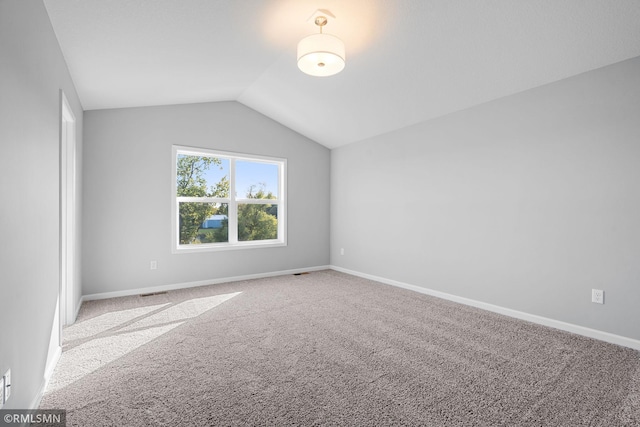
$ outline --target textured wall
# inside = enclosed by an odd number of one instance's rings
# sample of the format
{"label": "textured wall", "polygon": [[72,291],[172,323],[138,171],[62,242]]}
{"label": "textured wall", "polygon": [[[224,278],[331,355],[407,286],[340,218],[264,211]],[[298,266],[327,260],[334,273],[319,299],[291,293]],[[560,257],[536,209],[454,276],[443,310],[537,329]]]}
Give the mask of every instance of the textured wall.
{"label": "textured wall", "polygon": [[[332,151],[331,261],[333,265],[640,340],[640,199],[640,57],[426,122]],[[590,303],[591,288],[605,289],[605,306]]]}

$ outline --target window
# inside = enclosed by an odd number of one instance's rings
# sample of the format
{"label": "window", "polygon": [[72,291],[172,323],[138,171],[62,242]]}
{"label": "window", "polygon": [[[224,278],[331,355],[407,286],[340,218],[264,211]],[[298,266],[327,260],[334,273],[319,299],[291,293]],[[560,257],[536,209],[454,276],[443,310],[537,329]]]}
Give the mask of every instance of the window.
{"label": "window", "polygon": [[286,246],[286,205],[285,200],[286,160],[193,148],[173,146],[173,219],[173,252],[177,253],[208,250],[237,249],[251,247]]}

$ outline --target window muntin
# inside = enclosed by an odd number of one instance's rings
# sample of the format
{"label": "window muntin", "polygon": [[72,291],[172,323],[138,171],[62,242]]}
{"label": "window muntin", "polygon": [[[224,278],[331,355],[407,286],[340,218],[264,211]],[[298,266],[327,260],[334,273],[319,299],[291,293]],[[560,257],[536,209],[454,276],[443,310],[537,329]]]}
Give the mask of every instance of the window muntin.
{"label": "window muntin", "polygon": [[174,253],[182,252],[286,245],[285,198],[285,188],[286,160],[266,157],[174,146],[173,151],[173,249]]}

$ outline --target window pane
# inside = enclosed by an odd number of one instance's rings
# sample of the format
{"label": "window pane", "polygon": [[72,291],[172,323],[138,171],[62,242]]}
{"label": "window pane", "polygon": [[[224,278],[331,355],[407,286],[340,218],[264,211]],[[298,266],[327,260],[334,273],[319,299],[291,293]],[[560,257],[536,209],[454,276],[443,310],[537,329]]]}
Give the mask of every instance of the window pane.
{"label": "window pane", "polygon": [[177,196],[192,197],[206,197],[229,198],[229,159],[206,156],[198,156],[178,154],[176,167],[177,175]]}
{"label": "window pane", "polygon": [[224,242],[228,242],[228,204],[205,203],[195,202],[181,202],[179,205],[179,245],[186,245]]}
{"label": "window pane", "polygon": [[272,199],[278,198],[278,164],[244,161],[237,160],[236,165],[236,193],[238,198],[249,198]]}
{"label": "window pane", "polygon": [[278,238],[278,229],[277,208],[277,204],[238,204],[238,241],[246,241],[269,240]]}
{"label": "window pane", "polygon": [[286,245],[285,203],[286,187],[286,159],[272,158],[175,145],[172,149],[175,172],[172,211],[173,230],[172,237],[172,253],[183,253],[274,246]]}

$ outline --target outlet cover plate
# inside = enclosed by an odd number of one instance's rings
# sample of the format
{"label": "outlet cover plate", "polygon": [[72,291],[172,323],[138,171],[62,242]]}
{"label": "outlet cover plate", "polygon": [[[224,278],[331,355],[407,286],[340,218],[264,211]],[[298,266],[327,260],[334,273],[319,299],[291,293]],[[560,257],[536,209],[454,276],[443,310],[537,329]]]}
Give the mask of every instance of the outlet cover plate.
{"label": "outlet cover plate", "polygon": [[0,378],[0,409],[2,409],[4,405],[4,377]]}
{"label": "outlet cover plate", "polygon": [[592,289],[592,302],[595,303],[600,304],[604,304],[604,290]]}
{"label": "outlet cover plate", "polygon": [[9,399],[11,392],[11,369],[7,370],[3,377],[4,381],[4,402],[7,403],[5,402]]}

